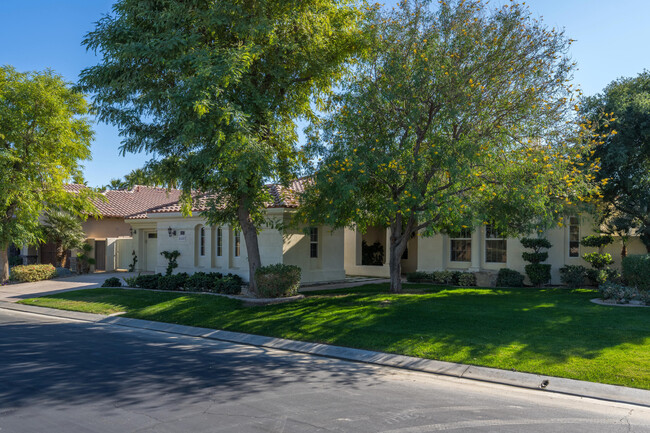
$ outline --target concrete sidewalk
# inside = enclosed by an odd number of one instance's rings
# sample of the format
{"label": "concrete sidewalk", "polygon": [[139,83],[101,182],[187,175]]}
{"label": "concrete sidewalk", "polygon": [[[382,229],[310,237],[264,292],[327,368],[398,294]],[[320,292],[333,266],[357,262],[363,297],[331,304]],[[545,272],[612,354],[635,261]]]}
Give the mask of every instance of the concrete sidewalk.
{"label": "concrete sidewalk", "polygon": [[650,407],[650,391],[640,389],[547,376],[432,360],[372,351],[248,334],[120,317],[67,311],[5,302],[0,302],[0,309],[4,309],[86,322],[156,331],[262,347],[321,356],[388,367],[404,369],[452,377],[500,384],[535,390],[636,405]]}
{"label": "concrete sidewalk", "polygon": [[114,277],[122,278],[136,276],[136,273],[122,272],[108,272],[106,273],[97,273],[78,275],[70,277],[57,278],[50,280],[46,280],[34,282],[11,284],[0,286],[0,301],[5,302],[16,302],[22,299],[37,297],[68,291],[100,287],[107,278]]}

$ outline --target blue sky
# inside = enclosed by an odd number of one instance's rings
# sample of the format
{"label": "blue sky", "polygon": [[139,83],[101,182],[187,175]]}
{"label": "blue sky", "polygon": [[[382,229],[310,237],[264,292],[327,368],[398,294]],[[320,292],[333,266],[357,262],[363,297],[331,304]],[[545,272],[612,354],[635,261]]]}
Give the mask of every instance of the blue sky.
{"label": "blue sky", "polygon": [[[647,24],[647,18],[650,14],[650,2],[646,0],[620,0],[616,2],[600,0],[528,0],[527,4],[535,15],[542,16],[547,25],[565,29],[567,36],[578,41],[572,47],[571,56],[578,64],[575,81],[587,95],[598,93],[611,81],[622,76],[634,76],[650,66],[650,28]],[[0,5],[0,64],[10,64],[20,71],[52,69],[74,83],[81,69],[97,63],[98,59],[81,46],[83,35],[94,27],[94,22],[110,10],[113,0],[1,0]],[[117,129],[110,125],[95,123],[96,137],[92,148],[93,160],[85,162],[85,176],[90,186],[105,185],[111,178],[123,176],[135,168],[141,167],[148,158],[145,154],[120,156],[118,150],[120,139]],[[397,0],[388,0],[388,4],[395,4]]]}

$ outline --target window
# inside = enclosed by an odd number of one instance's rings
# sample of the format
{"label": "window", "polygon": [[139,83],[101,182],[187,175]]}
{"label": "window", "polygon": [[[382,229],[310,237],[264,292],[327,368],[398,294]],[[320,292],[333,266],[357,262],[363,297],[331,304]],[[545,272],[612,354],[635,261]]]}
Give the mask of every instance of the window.
{"label": "window", "polygon": [[222,229],[220,226],[217,230],[217,256],[220,257],[222,256],[223,240],[223,234]]}
{"label": "window", "polygon": [[309,228],[310,236],[310,258],[317,258],[318,256],[318,228],[314,227]]}
{"label": "window", "polygon": [[493,224],[489,224],[485,227],[486,238],[485,245],[486,249],[485,254],[485,259],[486,263],[506,263],[507,259],[507,241],[503,235],[495,228]]}
{"label": "window", "polygon": [[234,234],[234,256],[239,258],[240,254],[240,231],[235,229]]}
{"label": "window", "polygon": [[471,262],[471,230],[468,228],[463,228],[459,233],[451,234],[451,242],[450,249],[451,255],[450,260],[453,262]]}
{"label": "window", "polygon": [[580,235],[580,225],[579,218],[575,216],[571,216],[569,219],[569,257],[579,257]]}
{"label": "window", "polygon": [[205,227],[201,227],[199,236],[200,238],[200,256],[205,256]]}
{"label": "window", "polygon": [[147,235],[148,239],[157,239],[157,233],[148,233]]}

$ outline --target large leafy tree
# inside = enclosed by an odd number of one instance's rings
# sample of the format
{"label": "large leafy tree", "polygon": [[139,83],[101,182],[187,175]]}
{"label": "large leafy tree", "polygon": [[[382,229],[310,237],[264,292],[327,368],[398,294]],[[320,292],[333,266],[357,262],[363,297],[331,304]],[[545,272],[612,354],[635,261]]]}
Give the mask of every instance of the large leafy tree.
{"label": "large leafy tree", "polygon": [[42,240],[38,218],[51,209],[66,209],[81,216],[96,210],[88,198],[94,193],[89,190],[71,194],[64,190],[63,184],[81,176],[80,160],[90,159],[90,144],[93,134],[88,115],[88,107],[83,95],[73,89],[59,76],[50,71],[22,73],[7,65],[0,68],[0,282],[8,279],[7,249],[10,243],[18,245],[32,244]]}
{"label": "large leafy tree", "polygon": [[66,254],[68,250],[75,248],[80,248],[86,239],[86,235],[82,227],[80,218],[68,212],[57,209],[54,209],[47,212],[44,219],[43,230],[45,239],[56,244],[56,262],[58,267],[66,267]]}
{"label": "large leafy tree", "polygon": [[312,151],[322,156],[313,187],[305,195],[301,218],[324,221],[334,226],[355,226],[363,231],[369,224],[390,228],[390,257],[391,291],[401,291],[400,260],[411,236],[455,231],[491,221],[503,232],[512,234],[546,227],[560,221],[564,204],[590,199],[592,174],[582,174],[579,169],[583,163],[594,169],[598,163],[588,160],[588,146],[594,142],[590,129],[573,123],[577,93],[569,82],[573,65],[566,55],[570,42],[562,33],[547,28],[520,5],[513,3],[491,10],[481,1],[441,2],[436,10],[427,1],[403,1],[392,11],[375,8],[369,11],[365,31],[370,49],[331,102],[333,114],[312,131]]}
{"label": "large leafy tree", "polygon": [[608,85],[601,94],[588,98],[583,107],[590,120],[605,115],[611,117],[611,122],[598,124],[597,131],[608,136],[602,139],[602,145],[597,148],[595,155],[602,160],[602,168],[598,175],[602,188],[601,222],[608,226],[611,232],[626,236],[633,232],[637,232],[650,253],[650,72],[645,71],[636,77],[619,79]]}
{"label": "large leafy tree", "polygon": [[360,13],[348,1],[326,0],[223,1],[203,0],[119,0],[114,5],[112,14],[100,20],[83,42],[88,48],[100,51],[103,57],[101,64],[82,71],[81,82],[84,88],[95,93],[95,103],[101,119],[119,126],[124,137],[122,152],[154,152],[157,156],[145,167],[168,184],[175,184],[184,190],[185,212],[189,213],[193,190],[216,195],[205,215],[211,223],[230,223],[242,229],[248,252],[251,290],[255,291],[254,271],[261,264],[256,231],[265,221],[264,204],[271,200],[265,182],[271,179],[287,180],[301,161],[297,147],[296,119],[313,117],[312,106],[340,74],[358,38],[357,21]]}

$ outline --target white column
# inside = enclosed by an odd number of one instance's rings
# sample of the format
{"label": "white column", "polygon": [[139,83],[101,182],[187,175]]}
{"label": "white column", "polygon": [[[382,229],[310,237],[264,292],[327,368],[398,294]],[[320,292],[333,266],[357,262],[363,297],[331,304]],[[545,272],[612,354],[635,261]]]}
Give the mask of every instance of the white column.
{"label": "white column", "polygon": [[478,226],[472,233],[471,259],[471,265],[468,271],[475,272],[480,271],[482,243],[482,234],[484,229],[483,226]]}

